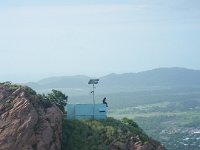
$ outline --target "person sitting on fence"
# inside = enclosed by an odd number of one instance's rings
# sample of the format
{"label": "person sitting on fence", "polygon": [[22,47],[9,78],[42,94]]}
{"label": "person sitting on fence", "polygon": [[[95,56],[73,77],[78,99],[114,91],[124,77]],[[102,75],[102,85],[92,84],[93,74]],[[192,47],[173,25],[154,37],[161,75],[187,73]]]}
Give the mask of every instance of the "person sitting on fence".
{"label": "person sitting on fence", "polygon": [[108,107],[108,105],[106,101],[106,97],[104,97],[103,100],[103,104],[106,104],[106,107]]}

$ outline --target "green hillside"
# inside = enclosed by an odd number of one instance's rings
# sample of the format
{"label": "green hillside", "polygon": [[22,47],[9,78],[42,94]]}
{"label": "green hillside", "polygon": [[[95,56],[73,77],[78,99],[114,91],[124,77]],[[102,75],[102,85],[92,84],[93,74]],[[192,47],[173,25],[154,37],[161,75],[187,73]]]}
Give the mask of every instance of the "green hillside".
{"label": "green hillside", "polygon": [[159,142],[155,141],[147,136],[139,126],[132,120],[125,118],[121,120],[116,120],[112,118],[109,118],[105,120],[81,120],[83,121],[73,120],[74,121],[64,120],[63,123],[63,131],[62,146],[62,150],[99,150],[118,149],[122,150],[129,149],[139,146],[143,147],[146,149],[155,149],[155,150],[159,147],[163,149],[164,149]]}

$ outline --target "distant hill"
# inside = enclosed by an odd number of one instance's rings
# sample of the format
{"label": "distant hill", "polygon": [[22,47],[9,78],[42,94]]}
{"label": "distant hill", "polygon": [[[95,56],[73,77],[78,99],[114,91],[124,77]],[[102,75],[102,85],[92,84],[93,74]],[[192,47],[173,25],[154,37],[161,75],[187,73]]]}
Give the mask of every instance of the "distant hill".
{"label": "distant hill", "polygon": [[78,75],[74,76],[67,76],[51,77],[43,79],[39,80],[41,81],[35,82],[30,82],[25,84],[33,88],[34,89],[47,89],[51,88],[49,89],[56,88],[86,88],[88,86],[87,83],[90,78],[91,77],[89,77],[82,75]]}
{"label": "distant hill", "polygon": [[[182,68],[157,68],[159,69],[155,69],[142,72],[135,73],[115,74],[111,74],[101,77],[100,78],[99,87],[115,88],[118,87],[151,87],[156,86],[160,87],[167,86],[199,86],[200,84],[200,70],[194,70]],[[77,76],[70,76],[52,77],[43,79],[37,82],[32,82],[25,84],[35,89],[42,89],[63,88],[87,88],[91,87],[87,84],[90,77],[81,75]]]}
{"label": "distant hill", "polygon": [[132,85],[137,86],[184,86],[199,85],[200,83],[200,70],[194,70],[182,68],[157,68],[159,69],[155,69],[147,71],[136,73],[115,74],[111,74],[107,76],[101,78],[101,82],[102,81],[104,85],[113,85],[128,86]]}

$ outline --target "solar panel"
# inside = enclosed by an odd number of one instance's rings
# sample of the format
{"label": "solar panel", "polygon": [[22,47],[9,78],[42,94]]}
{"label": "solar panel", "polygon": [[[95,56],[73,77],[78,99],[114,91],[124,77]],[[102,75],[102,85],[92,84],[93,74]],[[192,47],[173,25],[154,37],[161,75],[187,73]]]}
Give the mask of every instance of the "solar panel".
{"label": "solar panel", "polygon": [[90,79],[88,83],[89,84],[98,84],[99,79]]}

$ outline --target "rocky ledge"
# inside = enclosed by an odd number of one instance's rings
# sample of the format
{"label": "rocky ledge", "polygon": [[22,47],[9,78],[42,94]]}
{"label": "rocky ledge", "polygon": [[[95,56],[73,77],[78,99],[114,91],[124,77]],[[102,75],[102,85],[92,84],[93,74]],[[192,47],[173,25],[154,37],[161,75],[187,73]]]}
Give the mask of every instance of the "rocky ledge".
{"label": "rocky ledge", "polygon": [[58,107],[54,105],[50,107],[46,108],[42,106],[40,102],[39,97],[33,90],[27,87],[12,85],[8,83],[2,83],[0,86],[0,150],[60,150],[61,148],[62,121],[62,113]]}

